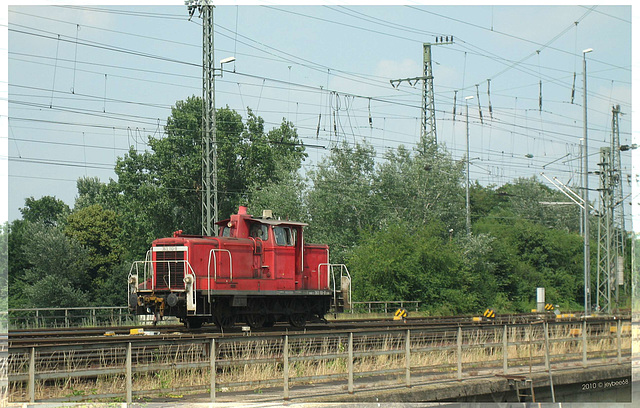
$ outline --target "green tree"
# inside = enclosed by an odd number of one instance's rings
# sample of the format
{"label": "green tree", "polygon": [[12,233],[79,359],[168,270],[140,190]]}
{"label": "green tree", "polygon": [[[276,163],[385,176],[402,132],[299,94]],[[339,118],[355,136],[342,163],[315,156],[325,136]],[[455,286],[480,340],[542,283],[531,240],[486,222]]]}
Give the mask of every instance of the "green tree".
{"label": "green tree", "polygon": [[495,266],[495,276],[499,292],[506,294],[508,300],[513,305],[514,311],[526,311],[535,306],[536,287],[545,287],[548,302],[558,303],[567,308],[578,308],[583,298],[583,285],[581,284],[583,247],[581,238],[578,234],[554,229],[522,219],[504,218],[500,219],[486,218],[477,222],[474,226],[475,234],[483,233],[495,238],[492,244],[492,251],[488,252],[486,259]]}
{"label": "green tree", "polygon": [[510,305],[504,303],[503,298],[498,296],[499,292],[499,284],[496,272],[497,267],[495,263],[491,258],[495,238],[487,234],[460,234],[457,240],[463,260],[463,268],[468,277],[468,283],[475,302],[470,309],[476,311],[490,307],[496,308],[500,307],[500,310],[510,309]]}
{"label": "green tree", "polygon": [[72,307],[87,306],[91,304],[91,298],[90,293],[91,283],[86,273],[89,267],[88,261],[89,257],[88,251],[76,241],[66,236],[59,227],[49,225],[41,223],[28,223],[25,228],[23,251],[31,266],[24,271],[24,275],[16,278],[22,287],[22,293],[24,297],[24,305],[28,307]]}
{"label": "green tree", "polygon": [[278,181],[268,183],[265,185],[254,184],[249,191],[250,199],[248,209],[249,213],[255,216],[260,216],[263,210],[272,210],[274,218],[278,218],[304,222],[308,220],[308,217],[304,203],[305,194],[305,185],[301,176],[296,172],[286,172]]}
{"label": "green tree", "polygon": [[[141,255],[153,239],[169,235],[178,228],[189,233],[201,233],[201,198],[202,138],[200,129],[202,101],[197,97],[191,97],[186,100],[176,102],[165,128],[166,138],[149,137],[150,151],[139,153],[132,149],[116,165],[117,182],[111,183],[107,196],[116,199],[125,241],[131,243],[131,253]],[[286,121],[279,127],[265,135],[263,119],[255,115],[249,108],[245,124],[240,115],[227,107],[217,110],[216,123],[219,217],[223,219],[236,211],[239,204],[247,204],[251,190],[277,182],[287,174],[282,169],[298,169],[306,155],[293,126]]]}
{"label": "green tree", "polygon": [[[526,219],[553,228],[576,232],[579,231],[580,219],[580,211],[578,205],[568,204],[572,202],[561,192],[550,188],[538,181],[536,177],[529,178],[519,178],[496,189],[496,193],[503,197],[498,207],[517,217]],[[566,205],[556,204],[562,202],[567,203]]]}
{"label": "green tree", "polygon": [[307,204],[311,225],[309,230],[310,238],[315,242],[329,244],[332,256],[332,262],[339,263],[344,261],[346,253],[357,244],[361,230],[377,230],[379,226],[380,213],[379,199],[374,190],[375,164],[375,150],[365,142],[357,143],[353,148],[345,142],[340,146],[334,147],[329,156],[320,162],[317,169],[309,173],[312,185],[307,197]]}
{"label": "green tree", "polygon": [[447,230],[452,229],[457,233],[463,230],[464,220],[464,196],[461,188],[462,174],[463,176],[461,163],[455,163],[447,152],[441,146],[438,150],[433,143],[411,151],[401,146],[395,151],[388,151],[385,157],[386,161],[379,168],[376,188],[383,202],[385,211],[391,222],[395,219],[408,220],[419,223],[426,223],[434,221],[439,221],[443,222]]}
{"label": "green tree", "polygon": [[437,221],[424,225],[417,225],[401,221],[380,231],[363,235],[362,243],[351,252],[348,262],[353,281],[354,299],[372,300],[417,300],[426,305],[427,310],[435,314],[452,314],[476,311],[478,302],[468,271],[464,268],[458,247],[443,234],[444,226]]}
{"label": "green tree", "polygon": [[25,237],[26,237],[25,226],[29,224],[23,220],[19,219],[7,225],[7,242],[8,246],[7,250],[8,256],[7,261],[8,265],[8,276],[7,281],[9,290],[8,295],[8,303],[10,308],[26,307],[23,289],[22,279],[24,276],[24,271],[31,266],[24,253]]}
{"label": "green tree", "polygon": [[109,189],[107,184],[101,182],[98,177],[79,177],[76,183],[78,196],[76,198],[73,208],[75,211],[95,204],[98,204],[105,208],[115,208],[116,202],[115,197],[109,195]]}
{"label": "green tree", "polygon": [[66,218],[70,211],[69,207],[63,201],[51,196],[44,196],[39,199],[32,197],[25,199],[25,207],[20,208],[20,211],[24,220],[30,222],[42,222],[48,225],[57,225]]}
{"label": "green tree", "polygon": [[[63,232],[86,249],[88,258],[87,260],[88,266],[85,277],[90,284],[88,288],[95,298],[99,298],[102,293],[117,292],[122,292],[121,298],[125,299],[125,283],[119,282],[116,287],[108,287],[107,282],[113,283],[110,278],[120,266],[123,252],[120,241],[120,229],[115,211],[104,209],[99,204],[95,204],[72,212],[67,219],[67,224]],[[126,274],[123,278],[123,282],[126,280]]]}
{"label": "green tree", "polygon": [[[7,312],[7,302],[9,294],[8,289],[8,248],[9,226],[8,222],[0,225],[0,312]],[[0,321],[0,329],[5,329],[1,331],[6,333],[6,321]]]}

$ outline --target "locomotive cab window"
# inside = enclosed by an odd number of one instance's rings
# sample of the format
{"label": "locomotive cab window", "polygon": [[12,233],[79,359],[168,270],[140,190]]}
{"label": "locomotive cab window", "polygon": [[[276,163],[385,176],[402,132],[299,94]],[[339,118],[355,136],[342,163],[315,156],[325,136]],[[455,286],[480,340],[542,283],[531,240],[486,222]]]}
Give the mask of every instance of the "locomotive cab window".
{"label": "locomotive cab window", "polygon": [[253,223],[250,228],[249,236],[252,237],[260,239],[264,241],[268,240],[268,229],[266,225],[258,223]]}
{"label": "locomotive cab window", "polygon": [[273,228],[276,244],[282,246],[291,246],[295,245],[296,235],[295,230],[293,230],[289,227],[285,227],[275,226]]}

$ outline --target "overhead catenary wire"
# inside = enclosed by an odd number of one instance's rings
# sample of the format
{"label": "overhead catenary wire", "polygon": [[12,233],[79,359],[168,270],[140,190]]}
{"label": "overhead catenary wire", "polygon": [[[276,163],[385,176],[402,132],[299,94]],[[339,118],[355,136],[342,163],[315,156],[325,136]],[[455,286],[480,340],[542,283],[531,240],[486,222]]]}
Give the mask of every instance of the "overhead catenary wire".
{"label": "overhead catenary wire", "polygon": [[[358,115],[358,109],[350,109],[348,113],[349,114],[348,119],[357,119]],[[372,118],[376,118],[377,113],[373,111],[373,116],[369,107],[367,107],[367,116],[365,116],[367,119]],[[323,90],[321,89],[311,87],[307,90],[310,92],[319,92],[320,95],[322,95]],[[262,92],[267,86],[265,82],[266,80],[267,82],[271,79],[266,79],[262,78],[262,86],[259,92]],[[320,133],[319,126],[313,126],[314,133]],[[385,120],[391,116],[387,113],[381,113],[380,116],[384,116]],[[107,97],[106,99],[106,85],[105,87],[105,94],[103,98],[103,102],[106,106]],[[359,127],[355,123],[355,126],[351,126],[352,133]],[[359,95],[363,97],[367,97],[367,102],[370,103],[371,99],[368,98],[368,95]],[[321,113],[317,118],[319,124],[321,121]],[[489,98],[489,82],[487,91],[488,90],[487,94]],[[447,103],[447,106],[450,106],[450,98]],[[567,133],[567,137],[571,137],[571,133]],[[314,118],[315,123],[315,116],[318,114],[315,111]],[[106,110],[103,105],[103,114],[105,110]],[[376,102],[376,106],[379,106],[378,102]],[[520,98],[524,101],[526,98]],[[407,107],[412,104],[406,104]],[[350,98],[355,99],[355,96]],[[105,79],[107,74],[102,74],[105,75]],[[291,85],[287,85],[288,88]],[[545,101],[546,104],[549,101]],[[254,84],[250,86],[255,86]],[[498,96],[500,93],[498,91]],[[418,104],[413,104],[415,106]],[[373,129],[373,126],[370,127]],[[348,129],[345,130],[349,131]],[[80,61],[75,61],[78,62]],[[106,83],[106,78],[105,81]],[[291,81],[286,81],[289,82]],[[412,115],[407,115],[410,116]]]}

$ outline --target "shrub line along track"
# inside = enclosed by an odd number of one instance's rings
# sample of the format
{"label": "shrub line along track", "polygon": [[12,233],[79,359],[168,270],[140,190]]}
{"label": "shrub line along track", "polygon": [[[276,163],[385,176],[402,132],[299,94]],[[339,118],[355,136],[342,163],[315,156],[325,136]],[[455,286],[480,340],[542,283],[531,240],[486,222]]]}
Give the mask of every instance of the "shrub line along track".
{"label": "shrub line along track", "polygon": [[[308,324],[305,329],[294,329],[284,324],[278,324],[271,328],[265,328],[259,331],[245,332],[240,324],[225,330],[212,325],[197,329],[186,330],[183,325],[164,325],[152,326],[146,325],[107,327],[30,329],[10,330],[8,336],[8,344],[10,348],[36,347],[41,346],[46,347],[85,344],[94,345],[102,343],[117,344],[125,342],[151,342],[157,340],[187,341],[191,339],[214,338],[227,338],[251,336],[275,337],[284,335],[323,334],[332,335],[349,332],[360,332],[370,330],[383,330],[430,329],[434,330],[461,327],[514,324],[528,324],[560,320],[549,314],[528,313],[516,315],[502,315],[490,320],[475,321],[469,316],[407,318],[405,321],[388,319],[368,319],[338,320]],[[590,321],[608,321],[622,317],[607,316],[589,318]],[[130,329],[143,328],[146,335],[130,335]],[[581,321],[582,317],[577,314],[573,317],[561,319],[561,321]]]}

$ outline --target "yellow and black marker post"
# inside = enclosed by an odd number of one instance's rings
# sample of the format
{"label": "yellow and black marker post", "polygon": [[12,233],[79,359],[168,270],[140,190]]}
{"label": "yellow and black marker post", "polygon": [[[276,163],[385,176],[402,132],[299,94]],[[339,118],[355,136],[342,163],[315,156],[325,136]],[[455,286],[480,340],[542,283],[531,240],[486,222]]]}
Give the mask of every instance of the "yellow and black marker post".
{"label": "yellow and black marker post", "polygon": [[407,311],[403,308],[399,308],[395,313],[393,320],[401,320],[406,321],[406,319],[408,315]]}
{"label": "yellow and black marker post", "polygon": [[553,311],[554,309],[554,308],[553,304],[546,304],[545,307],[545,311]]}
{"label": "yellow and black marker post", "polygon": [[493,320],[496,316],[496,314],[494,310],[492,309],[488,309],[484,312],[483,316],[488,319]]}

